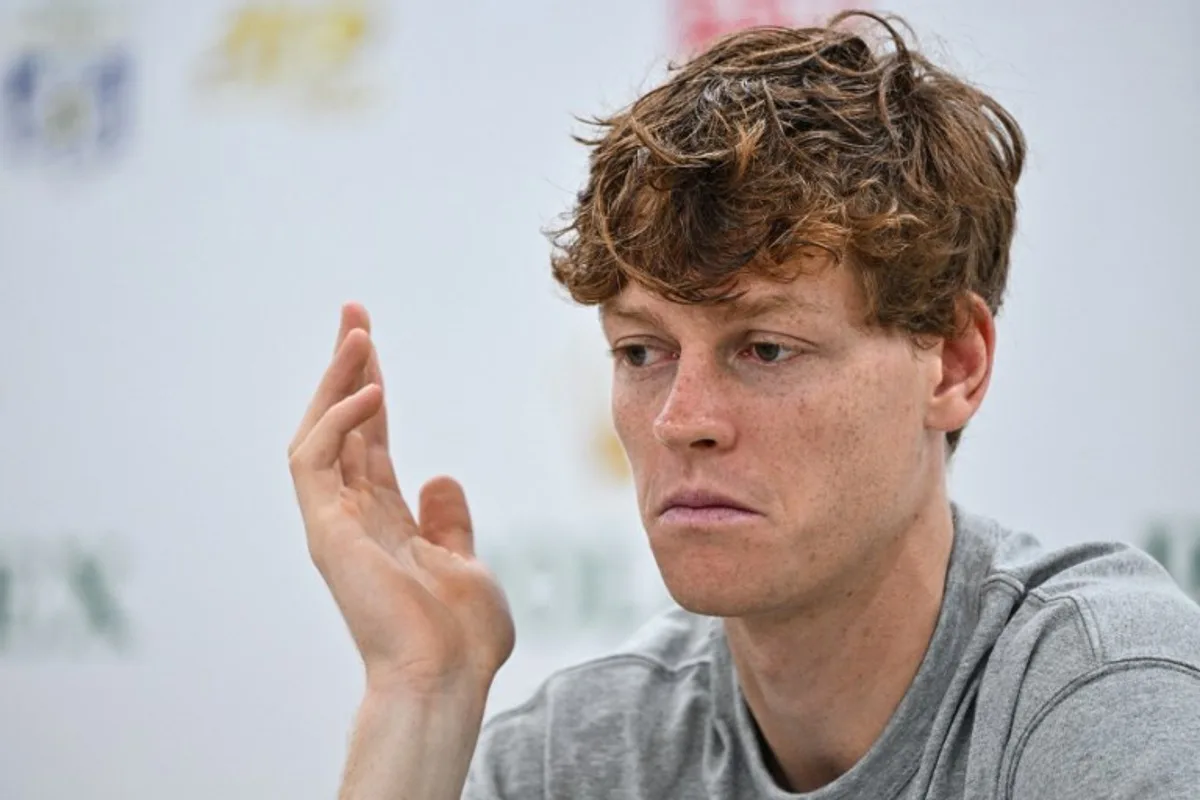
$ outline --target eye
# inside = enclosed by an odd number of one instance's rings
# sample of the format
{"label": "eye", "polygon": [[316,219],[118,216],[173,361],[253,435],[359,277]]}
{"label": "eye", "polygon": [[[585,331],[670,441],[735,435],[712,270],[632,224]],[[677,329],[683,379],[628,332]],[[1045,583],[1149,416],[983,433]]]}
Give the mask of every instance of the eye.
{"label": "eye", "polygon": [[757,361],[767,364],[775,364],[787,361],[797,354],[796,350],[776,342],[762,341],[750,344],[744,352]]}
{"label": "eye", "polygon": [[651,366],[661,361],[669,355],[665,349],[646,344],[632,344],[614,348],[612,352],[615,358],[631,367],[640,368]]}

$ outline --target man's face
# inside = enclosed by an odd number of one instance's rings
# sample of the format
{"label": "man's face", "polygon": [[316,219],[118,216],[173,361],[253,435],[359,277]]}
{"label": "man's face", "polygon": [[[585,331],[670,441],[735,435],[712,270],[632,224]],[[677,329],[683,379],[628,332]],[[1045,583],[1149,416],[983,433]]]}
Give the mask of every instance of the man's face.
{"label": "man's face", "polygon": [[[827,261],[787,285],[747,275],[739,282],[746,295],[730,305],[698,306],[673,303],[634,285],[605,305],[601,312],[606,336],[616,352],[612,402],[615,426],[631,461],[641,514],[666,585],[679,604],[703,615],[738,616],[806,607],[833,591],[847,592],[930,503],[943,479],[941,435],[927,426],[927,405],[940,377],[937,350],[914,349],[907,337],[864,325],[862,293],[850,271]],[[824,256],[807,255],[815,268]]]}

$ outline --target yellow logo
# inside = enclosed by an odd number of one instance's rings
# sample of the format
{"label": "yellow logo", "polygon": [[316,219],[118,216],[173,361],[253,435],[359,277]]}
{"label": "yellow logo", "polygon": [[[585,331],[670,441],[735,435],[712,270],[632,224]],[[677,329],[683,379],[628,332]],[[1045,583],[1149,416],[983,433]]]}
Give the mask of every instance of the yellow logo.
{"label": "yellow logo", "polygon": [[621,484],[631,479],[630,467],[623,447],[608,418],[597,419],[594,427],[591,444],[592,460],[598,470],[608,479]]}
{"label": "yellow logo", "polygon": [[252,90],[293,93],[299,101],[311,106],[323,107],[356,105],[365,100],[367,91],[357,71],[362,65],[365,47],[377,21],[363,4],[341,0],[317,5],[259,4],[245,5],[235,12],[201,71],[200,83],[208,89],[227,89],[234,86]]}
{"label": "yellow logo", "polygon": [[556,380],[563,392],[559,400],[570,412],[572,432],[570,437],[575,443],[576,451],[597,483],[592,485],[605,490],[625,485],[631,480],[632,474],[624,449],[614,429],[610,405],[612,363],[606,355],[602,340],[597,340],[596,331],[590,331],[588,335],[573,339],[564,347],[562,367]]}

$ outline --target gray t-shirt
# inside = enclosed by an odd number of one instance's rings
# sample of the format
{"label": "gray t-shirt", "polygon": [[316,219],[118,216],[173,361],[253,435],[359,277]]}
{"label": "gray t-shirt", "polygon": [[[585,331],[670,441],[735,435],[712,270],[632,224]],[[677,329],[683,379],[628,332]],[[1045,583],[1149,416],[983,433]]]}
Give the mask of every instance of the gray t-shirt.
{"label": "gray t-shirt", "polygon": [[878,740],[852,769],[821,789],[800,796],[782,791],[771,777],[740,690],[720,621],[674,609],[651,623],[617,653],[554,674],[527,704],[492,718],[484,728],[464,796],[473,800],[497,798],[584,800],[588,798],[805,798],[812,800],[1040,798],[1064,800],[1200,798],[1200,609],[1156,562],[1138,550],[1117,544],[1087,544],[1047,553],[1036,540],[955,509],[955,537],[942,609],[930,645],[912,684]]}

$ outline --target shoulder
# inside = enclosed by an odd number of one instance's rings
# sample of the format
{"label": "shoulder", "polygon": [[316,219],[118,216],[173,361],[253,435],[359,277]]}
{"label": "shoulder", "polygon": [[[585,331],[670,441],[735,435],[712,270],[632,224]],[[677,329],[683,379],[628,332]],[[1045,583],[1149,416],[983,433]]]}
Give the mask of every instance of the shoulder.
{"label": "shoulder", "polygon": [[553,673],[526,703],[493,716],[484,726],[472,770],[472,782],[503,788],[501,796],[518,796],[541,791],[545,780],[547,748],[552,744],[567,751],[556,756],[555,771],[570,771],[574,760],[602,763],[610,756],[627,761],[631,749],[650,742],[658,729],[651,720],[671,719],[674,724],[685,723],[690,716],[707,713],[708,689],[713,678],[715,645],[721,633],[719,621],[673,608],[650,621],[623,645],[609,654]]}
{"label": "shoulder", "polygon": [[991,566],[980,596],[1005,596],[1010,603],[992,603],[1007,610],[980,687],[981,702],[1003,697],[1011,712],[1004,797],[1052,796],[1065,798],[1103,796],[1176,797],[1146,789],[1182,785],[1200,777],[1190,764],[1200,766],[1200,608],[1156,561],[1139,549],[1120,543],[1089,543],[1053,550],[1028,546],[1032,538],[1007,534],[999,536]]}
{"label": "shoulder", "polygon": [[988,663],[1009,673],[1063,682],[1105,665],[1147,659],[1160,659],[1200,670],[1200,606],[1188,597],[1160,564],[1140,549],[1118,542],[1089,542],[1053,549],[1046,548],[1032,535],[1008,530],[991,520],[957,510],[956,558],[968,565],[960,569],[971,589],[969,600],[981,634],[993,645]]}
{"label": "shoulder", "polygon": [[1012,612],[997,647],[1023,658],[1026,650],[1051,648],[1055,657],[1073,656],[1081,669],[1093,669],[1120,663],[1147,659],[1173,662],[1200,670],[1200,606],[1186,595],[1166,570],[1146,553],[1132,546],[1114,542],[1090,542],[1048,551],[1013,544],[1030,540],[1014,535],[1001,540],[983,592],[1006,592],[1013,598]]}

